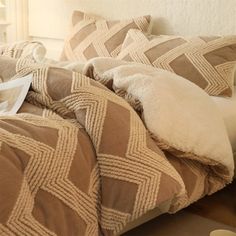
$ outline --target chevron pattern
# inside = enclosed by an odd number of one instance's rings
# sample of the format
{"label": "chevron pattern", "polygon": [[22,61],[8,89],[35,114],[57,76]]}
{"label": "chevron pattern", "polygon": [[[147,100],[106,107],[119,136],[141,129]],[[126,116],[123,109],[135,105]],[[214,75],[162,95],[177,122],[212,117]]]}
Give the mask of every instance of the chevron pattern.
{"label": "chevron pattern", "polygon": [[[90,182],[87,187],[91,191],[86,193],[77,188],[74,183],[70,180],[70,174],[71,164],[76,161],[79,145],[78,138],[83,138],[79,129],[75,126],[57,116],[51,117],[50,116],[43,118],[39,116],[29,115],[30,114],[17,117],[5,117],[1,118],[1,123],[8,123],[8,127],[0,130],[1,134],[1,145],[2,155],[4,144],[16,150],[21,150],[20,156],[18,152],[19,161],[22,161],[24,173],[22,171],[21,183],[19,191],[7,221],[4,225],[0,223],[0,230],[1,234],[6,231],[6,235],[56,235],[56,233],[47,228],[53,227],[53,225],[42,225],[39,219],[43,209],[38,208],[41,204],[37,205],[37,201],[43,201],[43,199],[38,199],[41,192],[45,192],[59,199],[62,203],[58,206],[61,210],[68,208],[73,209],[78,214],[82,221],[86,221],[87,227],[84,235],[97,235],[98,229],[96,211],[96,198],[92,197],[91,193],[96,190],[97,192],[96,176],[91,176]],[[20,133],[10,133],[10,124],[18,123],[26,127],[26,134]],[[52,130],[48,134],[57,132],[55,137],[51,134],[50,138],[56,140],[45,143],[45,138],[37,134],[38,131],[47,134],[47,129]],[[94,156],[90,156],[92,174],[97,167]],[[5,154],[8,158],[12,156],[9,152]],[[18,182],[14,178],[18,176],[13,176],[12,181]],[[50,209],[45,210],[50,216]],[[6,168],[10,166],[6,165],[0,168]],[[73,234],[70,235],[75,235],[75,231],[72,229]],[[89,214],[92,210],[95,214]],[[17,125],[13,126],[17,130]],[[30,132],[36,136],[30,135]],[[10,193],[15,191],[11,189]],[[67,142],[66,146],[63,144]]]}
{"label": "chevron pattern", "polygon": [[60,60],[79,60],[84,62],[92,58],[100,56],[101,57],[115,57],[119,54],[122,44],[129,29],[133,28],[143,30],[141,31],[147,32],[150,22],[150,16],[146,16],[140,17],[134,19],[117,21],[109,21],[78,11],[74,11],[72,18],[72,26],[71,33],[65,41],[64,49]]}
{"label": "chevron pattern", "polygon": [[147,35],[138,30],[130,30],[122,46],[121,52],[117,58],[120,59],[130,61],[134,61],[146,64],[173,72],[187,79],[196,84],[203,89],[210,95],[221,96],[232,96],[234,75],[236,64],[236,36],[212,37],[192,37],[170,36],[161,36]]}
{"label": "chevron pattern", "polygon": [[45,48],[41,42],[33,41],[22,41],[24,42],[13,43],[11,44],[7,44],[0,46],[0,56],[4,56],[14,58],[14,59],[30,57],[33,60],[37,61],[40,59],[42,60],[46,53],[46,49]]}
{"label": "chevron pattern", "polygon": [[[29,67],[30,64],[21,62],[16,65],[22,76],[23,71],[26,73],[33,72],[32,90],[27,97],[27,101],[32,104],[27,112],[13,117],[0,117],[0,133],[1,137],[0,148],[0,171],[5,177],[0,179],[0,235],[100,235],[100,228],[104,235],[114,235],[119,233],[128,222],[135,220],[167,199],[173,199],[173,205],[175,209],[180,208],[187,204],[186,191],[182,178],[168,161],[152,140],[142,122],[133,109],[121,98],[112,93],[100,84],[80,74],[58,68],[51,68],[40,65]],[[29,114],[35,111],[37,105],[38,115]],[[4,182],[6,177],[11,182]]]}
{"label": "chevron pattern", "polygon": [[206,194],[222,187],[213,177],[209,180],[209,167],[194,160],[180,160],[175,156],[171,155],[167,158],[152,139],[138,115],[125,100],[116,95],[99,83],[81,74],[63,69],[40,64],[30,64],[30,60],[19,60],[15,68],[21,76],[33,72],[33,83],[26,102],[21,109],[21,113],[16,116],[0,116],[0,235],[7,236],[24,235],[29,236],[90,235],[94,236],[103,235],[118,235],[128,223],[137,219],[152,209],[161,207],[162,203],[169,202],[163,211],[175,212]]}

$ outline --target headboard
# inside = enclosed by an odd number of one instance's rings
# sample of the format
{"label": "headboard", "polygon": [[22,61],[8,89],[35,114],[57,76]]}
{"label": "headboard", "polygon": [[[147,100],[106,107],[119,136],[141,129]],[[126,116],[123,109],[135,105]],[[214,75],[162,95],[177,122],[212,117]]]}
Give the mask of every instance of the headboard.
{"label": "headboard", "polygon": [[78,9],[101,16],[107,19],[119,19],[130,18],[142,15],[150,14],[153,18],[153,33],[158,34],[202,35],[219,35],[236,34],[236,0],[46,0],[29,0],[29,35],[35,39],[39,39],[45,43],[49,51],[49,56],[57,58],[62,49],[63,41],[68,30],[69,21],[73,10]]}

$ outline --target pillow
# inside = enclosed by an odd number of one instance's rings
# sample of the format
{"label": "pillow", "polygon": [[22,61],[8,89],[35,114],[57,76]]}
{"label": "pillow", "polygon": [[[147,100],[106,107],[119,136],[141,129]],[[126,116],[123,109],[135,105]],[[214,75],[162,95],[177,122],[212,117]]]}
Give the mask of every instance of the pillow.
{"label": "pillow", "polygon": [[203,89],[210,95],[221,96],[232,96],[233,92],[234,74],[236,66],[236,36],[189,37],[175,36],[160,35],[162,36],[147,35],[138,30],[130,30],[127,35],[118,58],[118,59],[138,62],[150,65],[173,72],[187,79],[196,84]]}
{"label": "pillow", "polygon": [[37,41],[21,41],[23,42],[18,42],[10,44],[1,45],[0,48],[0,56],[6,56],[17,59],[20,58],[30,58],[36,62],[41,62],[45,56],[46,52],[46,49],[42,43]]}
{"label": "pillow", "polygon": [[74,11],[72,18],[72,26],[71,33],[65,41],[64,49],[61,58],[62,61],[69,60],[79,60],[85,62],[90,59],[96,57],[116,57],[119,53],[123,42],[128,31],[132,28],[139,29],[146,32],[148,30],[150,23],[150,16],[144,16],[133,19],[128,20],[112,21],[107,21],[101,18],[99,20],[98,18],[79,11]]}

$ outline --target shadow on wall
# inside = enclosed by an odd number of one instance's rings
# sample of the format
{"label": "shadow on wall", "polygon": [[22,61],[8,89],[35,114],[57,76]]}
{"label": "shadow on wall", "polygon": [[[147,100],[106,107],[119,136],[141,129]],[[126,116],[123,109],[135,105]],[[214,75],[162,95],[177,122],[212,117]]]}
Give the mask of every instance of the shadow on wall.
{"label": "shadow on wall", "polygon": [[153,18],[151,24],[151,26],[155,25],[155,26],[152,31],[152,33],[157,35],[162,34],[166,34],[171,35],[169,34],[174,34],[173,24],[172,26],[169,21],[165,18]]}

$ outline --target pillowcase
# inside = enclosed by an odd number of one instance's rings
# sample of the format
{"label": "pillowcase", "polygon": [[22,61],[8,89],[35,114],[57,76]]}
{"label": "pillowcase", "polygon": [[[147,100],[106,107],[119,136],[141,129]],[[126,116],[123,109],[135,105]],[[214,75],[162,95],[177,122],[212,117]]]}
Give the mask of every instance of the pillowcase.
{"label": "pillowcase", "polygon": [[69,60],[79,60],[85,62],[90,59],[96,57],[116,57],[119,53],[123,42],[128,31],[133,28],[135,29],[139,29],[146,32],[149,28],[151,17],[149,16],[144,16],[133,19],[128,20],[112,21],[107,21],[101,18],[96,17],[79,11],[74,11],[72,18],[72,26],[71,33],[65,41],[64,49],[61,58],[62,61]]}
{"label": "pillowcase", "polygon": [[150,65],[173,72],[191,81],[206,91],[209,95],[222,96],[232,96],[233,92],[234,74],[236,67],[236,36],[189,37],[175,36],[160,35],[162,36],[147,35],[138,30],[130,30],[127,35],[122,47],[121,53],[119,54],[118,59],[138,62]]}
{"label": "pillowcase", "polygon": [[0,56],[5,56],[17,59],[20,58],[30,58],[36,62],[41,62],[45,56],[46,52],[46,49],[42,43],[37,41],[22,41],[20,42],[13,43],[11,44],[7,44],[0,46]]}

